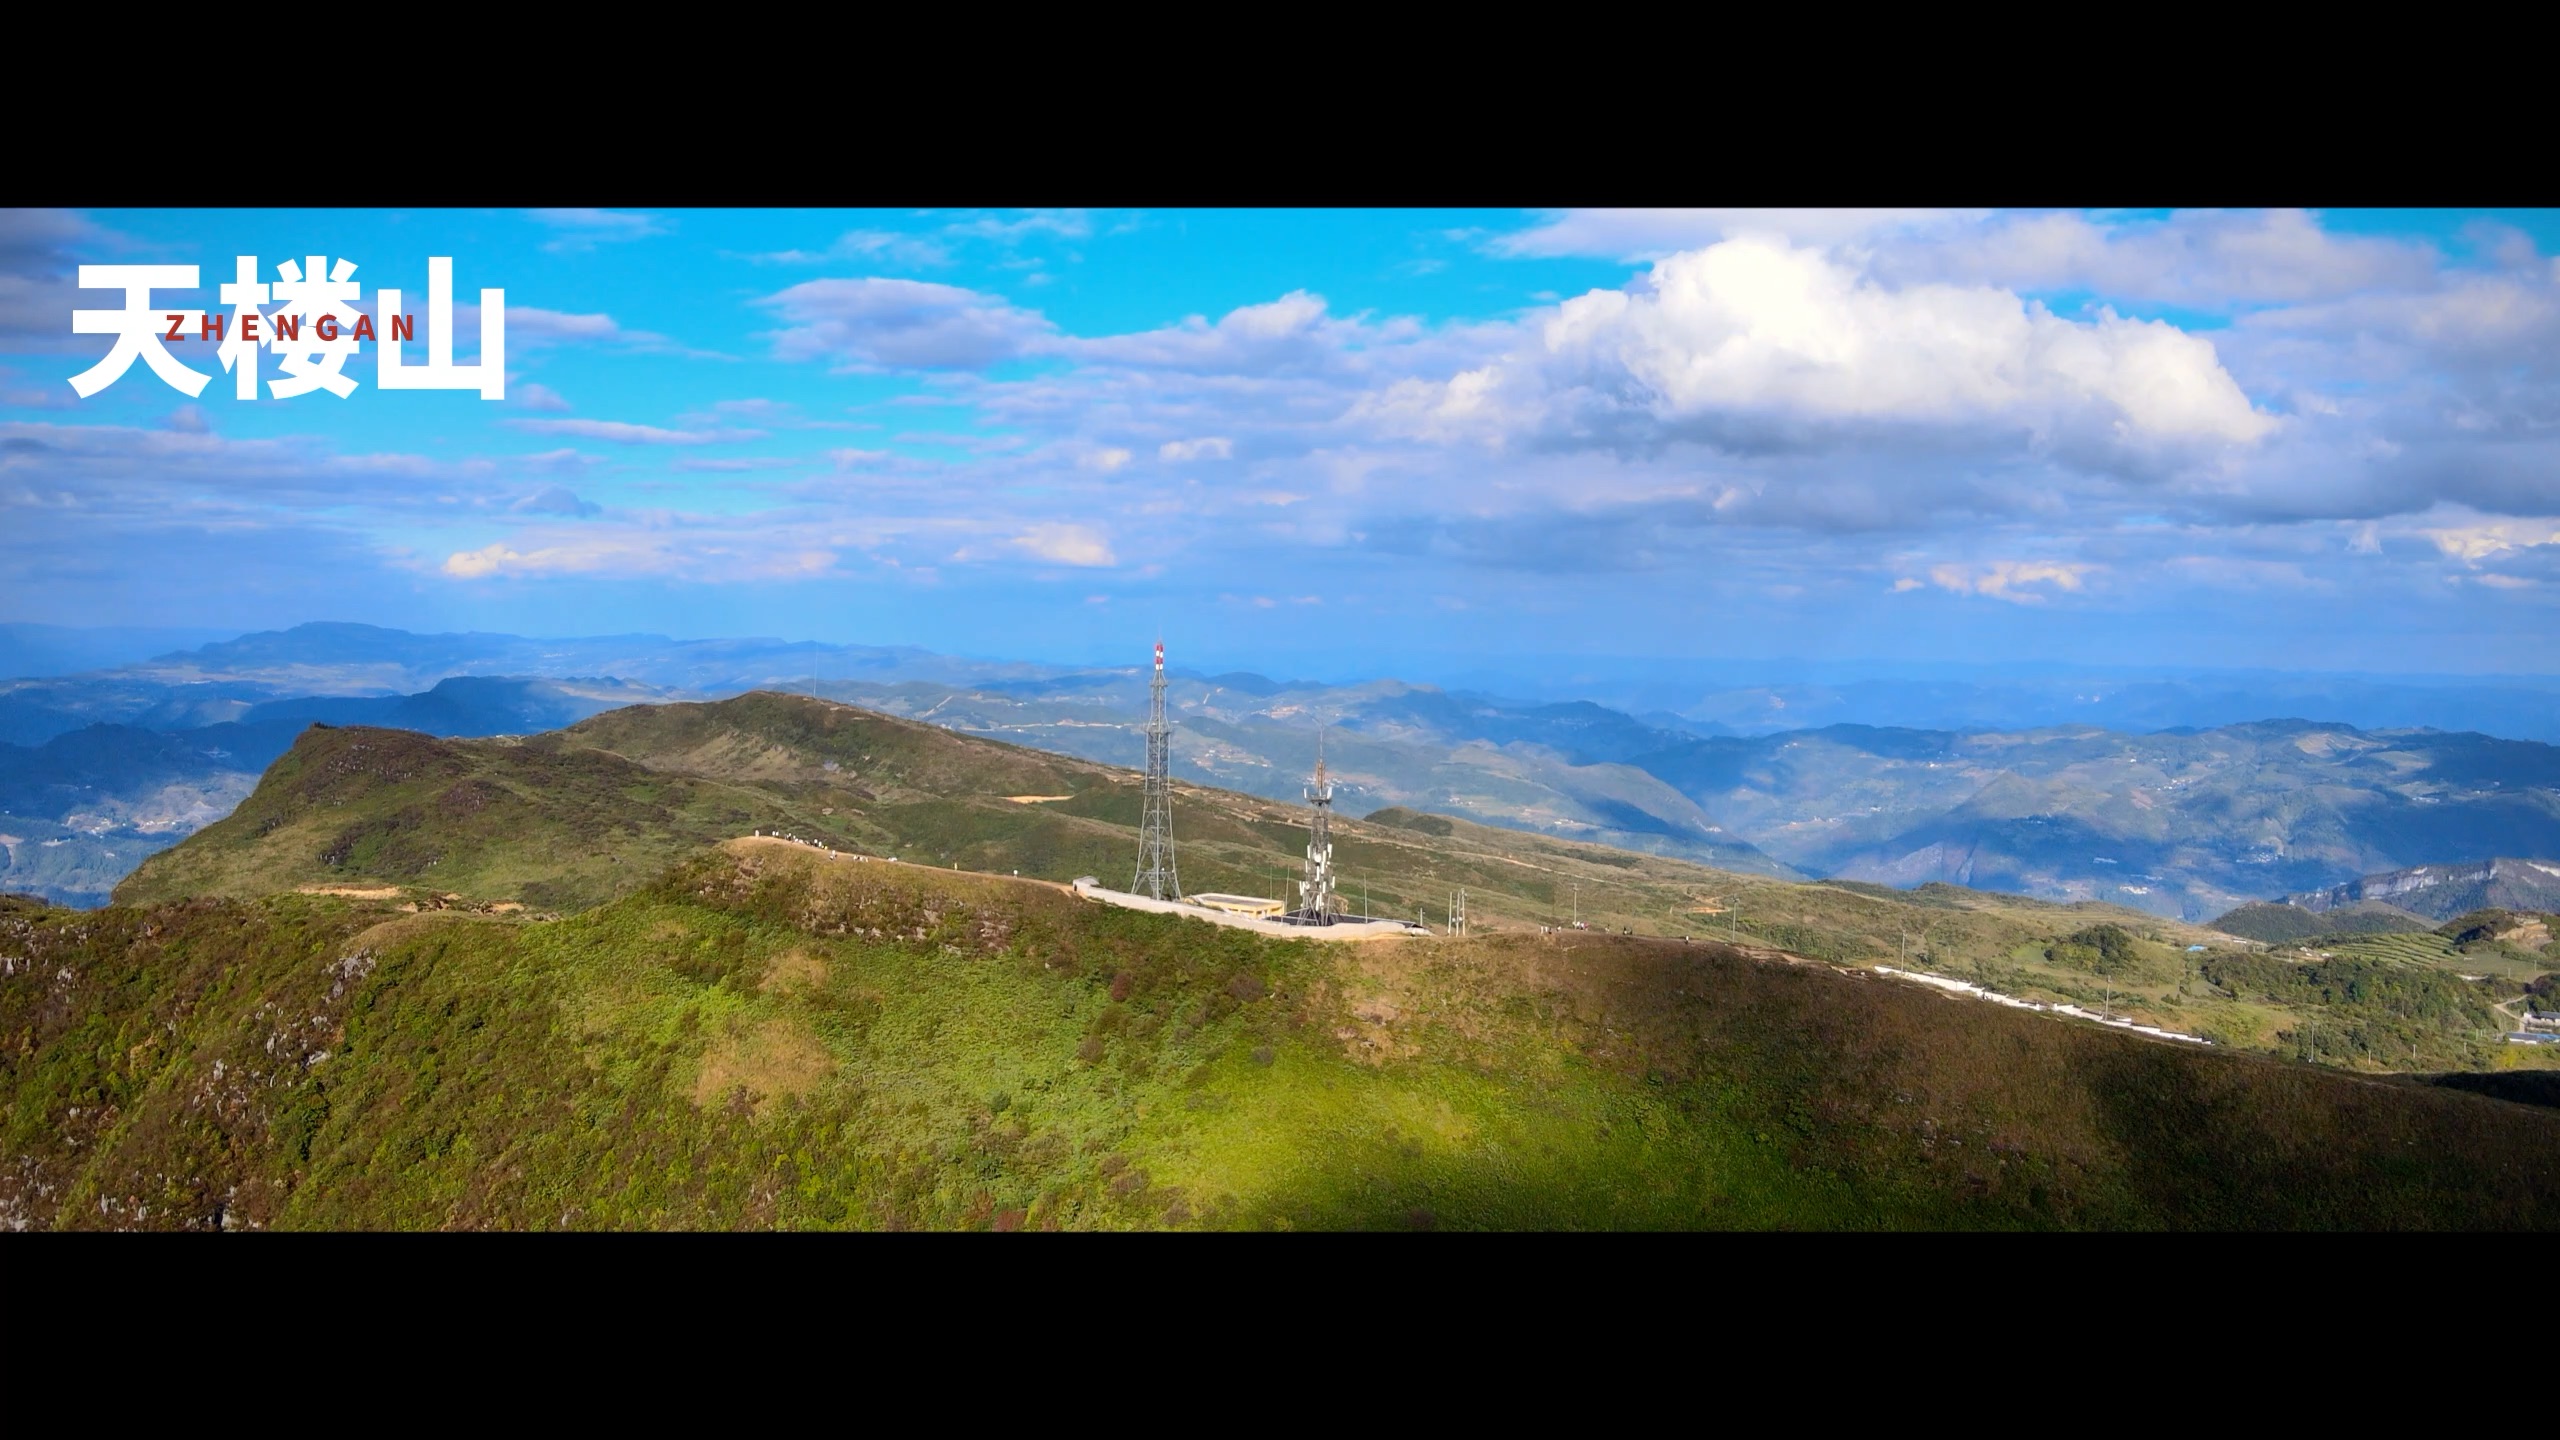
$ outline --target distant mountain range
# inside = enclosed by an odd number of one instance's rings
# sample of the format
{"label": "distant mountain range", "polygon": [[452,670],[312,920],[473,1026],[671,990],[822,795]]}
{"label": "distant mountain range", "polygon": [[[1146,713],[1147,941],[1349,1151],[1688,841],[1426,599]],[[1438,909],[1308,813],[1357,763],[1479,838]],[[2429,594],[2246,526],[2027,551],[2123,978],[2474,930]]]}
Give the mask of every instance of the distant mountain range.
{"label": "distant mountain range", "polygon": [[[2492,853],[2560,861],[2560,747],[2487,735],[2288,719],[2133,733],[2090,726],[1934,729],[1840,724],[1748,736],[1696,711],[1635,714],[1587,701],[1528,701],[1386,680],[1350,685],[1176,672],[1176,774],[1197,782],[1294,803],[1321,741],[1346,814],[1405,808],[1775,877],[1818,875],[1907,887],[1937,881],[2066,901],[2101,899],[2188,920],[2407,867],[2472,864]],[[315,624],[224,641],[101,672],[0,683],[0,835],[10,859],[0,885],[93,904],[138,860],[227,811],[305,723],[380,725],[459,737],[552,730],[619,705],[777,689],[819,695],[961,731],[1125,767],[1140,764],[1146,676],[1139,668],[1091,669],[959,659],[920,650],[756,640],[678,641],[639,635],[546,640],[490,634],[422,635],[361,625]]]}
{"label": "distant mountain range", "polygon": [[2326,889],[2286,897],[2286,903],[2314,913],[2341,913],[2375,902],[2441,922],[2479,909],[2560,912],[2560,862],[2496,858],[2476,863],[2427,865],[2368,876]]}

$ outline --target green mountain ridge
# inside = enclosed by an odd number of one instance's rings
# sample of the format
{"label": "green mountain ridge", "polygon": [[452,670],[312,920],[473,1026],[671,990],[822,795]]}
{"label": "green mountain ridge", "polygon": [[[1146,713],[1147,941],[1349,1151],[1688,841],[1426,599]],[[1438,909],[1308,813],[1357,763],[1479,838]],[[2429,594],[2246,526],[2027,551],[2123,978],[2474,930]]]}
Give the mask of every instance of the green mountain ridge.
{"label": "green mountain ridge", "polygon": [[[759,692],[723,702],[625,707],[541,736],[457,740],[360,726],[306,730],[234,814],[153,858],[95,913],[0,902],[0,1225],[16,1228],[1562,1228],[2531,1227],[2560,1223],[2560,1116],[2458,1089],[2521,1093],[2493,1039],[2535,972],[2456,976],[2526,929],[2491,916],[2479,941],[2422,936],[2435,950],[2284,961],[2137,910],[1966,891],[1784,882],[1393,807],[1337,824],[1337,860],[1386,914],[1469,888],[1470,936],[1346,944],[1275,938],[1075,899],[1059,881],[1132,863],[1136,775],[803,696]],[[1303,814],[1267,799],[1177,785],[1175,827],[1188,888],[1269,892],[1304,842]],[[2216,1037],[2212,1050],[2011,1010],[1877,976],[1881,963]],[[2462,1071],[2438,1086],[2331,1067]],[[765,828],[838,847],[749,838]]]}
{"label": "green mountain ridge", "polygon": [[[325,895],[178,900],[85,913],[0,902],[0,1228],[391,1229],[2546,1228],[2560,1223],[2560,1114],[2458,1092],[2143,1040],[1722,944],[1534,932],[1356,945],[1279,939],[1083,902],[1043,882],[836,859],[781,841],[738,840],[697,854],[610,902],[554,922],[518,914],[402,913],[384,901]],[[408,785],[434,765],[391,765]]]}
{"label": "green mountain ridge", "polygon": [[[543,736],[458,740],[363,728],[309,730],[233,815],[147,862],[117,893],[123,904],[328,890],[390,896],[425,909],[511,905],[564,914],[622,896],[703,847],[767,827],[880,858],[1061,882],[1089,873],[1119,885],[1135,854],[1139,778],[1130,772],[799,695],[760,692],[721,702],[625,707]],[[2421,972],[2375,991],[2240,966],[2230,935],[2100,903],[2044,901],[1933,883],[1907,893],[1859,882],[1797,883],[1387,806],[1366,820],[1336,819],[1336,862],[1354,908],[1439,922],[1462,887],[1476,929],[1531,930],[1574,923],[1651,936],[1709,936],[1837,963],[1933,970],[2023,998],[2115,1014],[2263,1053],[2307,1054],[2368,1069],[2480,1069],[2507,1062],[2494,1006],[2541,972],[2519,955],[2477,983],[2478,963],[2444,948],[2374,958]],[[1303,806],[1177,784],[1174,828],[1187,889],[1285,896],[1306,842]],[[2103,924],[2132,936],[2131,961],[2102,964],[2072,938]]]}

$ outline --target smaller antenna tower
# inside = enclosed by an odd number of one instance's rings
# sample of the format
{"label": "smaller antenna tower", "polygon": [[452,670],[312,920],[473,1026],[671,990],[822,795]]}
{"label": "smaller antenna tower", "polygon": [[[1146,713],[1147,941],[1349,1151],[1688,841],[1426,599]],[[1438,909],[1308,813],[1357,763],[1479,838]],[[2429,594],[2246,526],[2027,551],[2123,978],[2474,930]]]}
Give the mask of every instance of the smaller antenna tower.
{"label": "smaller antenna tower", "polygon": [[1453,936],[1463,936],[1466,932],[1465,890],[1461,888],[1454,892],[1449,911],[1448,933]]}
{"label": "smaller antenna tower", "polygon": [[1332,862],[1330,819],[1333,792],[1323,756],[1323,733],[1320,728],[1314,779],[1304,790],[1311,809],[1305,880],[1300,882],[1301,903],[1296,916],[1300,923],[1330,925],[1339,908]]}

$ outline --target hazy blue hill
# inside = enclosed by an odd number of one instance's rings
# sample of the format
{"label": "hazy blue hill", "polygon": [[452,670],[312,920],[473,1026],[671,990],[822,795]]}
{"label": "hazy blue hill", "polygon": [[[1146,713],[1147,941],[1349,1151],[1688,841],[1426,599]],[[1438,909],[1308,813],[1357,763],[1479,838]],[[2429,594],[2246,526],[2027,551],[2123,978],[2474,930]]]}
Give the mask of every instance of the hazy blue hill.
{"label": "hazy blue hill", "polygon": [[[1355,687],[1247,691],[1188,676],[1168,686],[1176,717],[1173,770],[1181,778],[1294,803],[1315,764],[1319,729],[1341,812],[1357,817],[1390,805],[1451,814],[1507,828],[1689,859],[1721,868],[1770,875],[1795,874],[1663,780],[1635,766],[1578,762],[1561,747],[1614,736],[1643,746],[1664,737],[1597,706],[1512,707],[1391,682]],[[1136,670],[1110,675],[1112,683],[954,687],[922,682],[789,686],[960,731],[1130,768],[1143,762],[1144,680]]]}
{"label": "hazy blue hill", "polygon": [[2330,722],[2278,718],[2209,730],[2131,735],[2080,726],[2021,732],[1930,732],[1842,725],[1757,738],[1691,741],[1637,760],[1782,861],[1807,872],[1907,884],[1933,878],[1996,886],[2057,899],[2103,898],[2197,920],[2240,904],[2417,863],[2469,861],[2485,852],[2560,856],[2559,747],[2432,730],[2369,732]]}
{"label": "hazy blue hill", "polygon": [[[1752,736],[1846,721],[1929,730],[2016,730],[2085,723],[2119,731],[2205,730],[2281,715],[2300,715],[2367,729],[2423,727],[2560,743],[2560,676],[2402,676],[2279,672],[2131,673],[2099,667],[2008,665],[1889,666],[1818,663],[1713,665],[1651,662],[1633,673],[1576,680],[1575,695],[1643,715],[1656,710]],[[1535,657],[1520,657],[1521,684],[1493,684],[1487,675],[1469,681],[1517,694],[1542,693],[1525,679],[1540,672]],[[1558,673],[1587,673],[1591,667],[1556,664]]]}
{"label": "hazy blue hill", "polygon": [[81,673],[131,663],[172,648],[209,642],[220,638],[222,631],[164,627],[74,627],[20,623],[0,623],[0,678],[43,677]]}
{"label": "hazy blue hill", "polygon": [[[183,663],[207,669],[256,670],[290,666],[321,666],[343,664],[461,665],[496,659],[535,643],[507,634],[477,633],[421,635],[398,629],[343,622],[311,622],[282,631],[258,632],[154,658],[163,663]],[[664,637],[616,637],[664,645]]]}
{"label": "hazy blue hill", "polygon": [[[1522,698],[1391,680],[1341,684],[1176,670],[1175,768],[1185,779],[1293,801],[1323,727],[1347,814],[1397,806],[1749,868],[1899,883],[1967,878],[2061,901],[2108,899],[2187,919],[2415,864],[2560,854],[2560,748],[2452,728],[2358,729],[2338,719],[2325,694],[2422,698],[2348,710],[2444,718],[2443,704],[2475,691],[2560,699],[2560,682],[2371,680],[2316,676],[2124,677],[2053,665],[1953,674],[1917,666],[1862,678],[1808,665],[1802,682],[1733,690],[1723,710],[1632,714],[1583,695]],[[959,659],[909,648],[636,635],[551,639],[479,634],[429,636],[365,626],[317,625],[239,638],[105,674],[0,683],[0,738],[32,745],[100,721],[167,731],[293,718],[408,728],[444,735],[526,733],[575,722],[604,702],[791,690],[845,700],[959,731],[1122,766],[1138,762],[1147,677],[1144,666],[1081,668]],[[2194,727],[2196,698],[2253,696],[2255,710],[2219,727]],[[2180,726],[2148,734],[2078,722],[2017,729],[2020,719],[2130,716]],[[1886,722],[1921,713],[1980,714],[1988,723],[1944,728]],[[1775,733],[1699,735],[1717,727]]]}
{"label": "hazy blue hill", "polygon": [[262,703],[251,708],[242,719],[251,724],[284,720],[408,729],[439,736],[471,736],[536,732],[564,727],[620,705],[668,699],[663,691],[607,679],[564,683],[540,679],[471,676],[447,678],[419,695],[306,697]]}
{"label": "hazy blue hill", "polygon": [[220,674],[284,685],[294,694],[422,691],[448,676],[469,674],[565,677],[611,675],[644,684],[718,694],[734,693],[793,678],[934,679],[950,682],[1052,676],[1066,667],[955,658],[911,647],[843,645],[753,637],[683,640],[644,634],[550,638],[480,633],[425,635],[363,624],[313,623],[166,654],[126,672],[137,678],[173,681]]}
{"label": "hazy blue hill", "polygon": [[0,888],[38,895],[56,903],[91,906],[105,903],[114,885],[146,858],[228,813],[251,791],[259,771],[291,745],[297,724],[223,725],[172,734],[132,726],[97,724],[54,736],[38,747],[0,744]]}

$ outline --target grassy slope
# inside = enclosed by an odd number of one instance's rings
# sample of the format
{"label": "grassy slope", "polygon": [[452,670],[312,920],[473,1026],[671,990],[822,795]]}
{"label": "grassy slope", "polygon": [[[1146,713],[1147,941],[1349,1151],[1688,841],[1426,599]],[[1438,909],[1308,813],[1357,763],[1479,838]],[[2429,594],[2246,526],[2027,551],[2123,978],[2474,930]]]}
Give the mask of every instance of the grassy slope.
{"label": "grassy slope", "polygon": [[2548,1226],[2560,1224],[2560,1112],[2138,1040],[1815,966],[1752,960],[1718,947],[1589,935],[1316,945],[1096,906],[1035,883],[835,860],[752,840],[699,856],[638,893],[562,921],[423,913],[312,895],[75,912],[0,906],[0,1225],[46,1227],[1547,1227]]}
{"label": "grassy slope", "polygon": [[[149,862],[117,892],[129,904],[208,894],[247,899],[310,885],[389,884],[551,910],[575,910],[627,892],[697,848],[766,824],[912,862],[1062,880],[1088,872],[1125,885],[1140,800],[1133,774],[801,696],[757,693],[713,704],[629,707],[532,740],[439,741],[403,732],[351,728],[308,732],[235,815]],[[1336,854],[1348,895],[1379,913],[1442,916],[1451,893],[1464,886],[1476,928],[1516,931],[1579,912],[1594,927],[1656,935],[1720,935],[1841,963],[1893,963],[1961,976],[2032,998],[2071,1001],[2252,1048],[2305,1053],[2370,1068],[2479,1069],[2518,1060],[2488,1002],[2510,994],[2538,960],[2466,970],[2496,976],[2481,992],[2365,1001],[2371,987],[2299,985],[2250,972],[2239,985],[2185,946],[2228,944],[2212,932],[2098,904],[2065,905],[1935,885],[1910,893],[1861,884],[1780,882],[1399,809],[1336,824]],[[1185,887],[1270,895],[1297,867],[1305,836],[1302,811],[1234,792],[1177,787],[1175,825]],[[2135,964],[2100,972],[2054,943],[2092,924],[2113,922],[2145,936]]]}
{"label": "grassy slope", "polygon": [[523,740],[438,740],[414,732],[366,727],[312,728],[268,770],[256,791],[229,816],[152,858],[117,888],[119,901],[136,904],[196,894],[254,898],[306,885],[391,883],[557,910],[591,905],[646,881],[675,857],[711,840],[794,818],[783,797],[711,778],[668,775],[556,735]]}

